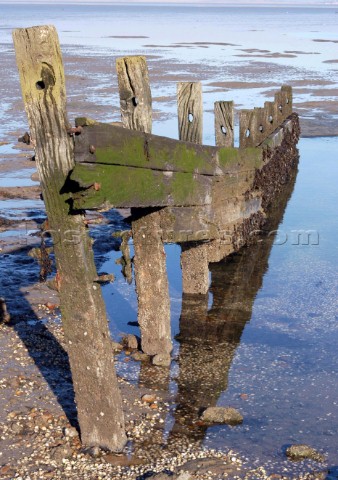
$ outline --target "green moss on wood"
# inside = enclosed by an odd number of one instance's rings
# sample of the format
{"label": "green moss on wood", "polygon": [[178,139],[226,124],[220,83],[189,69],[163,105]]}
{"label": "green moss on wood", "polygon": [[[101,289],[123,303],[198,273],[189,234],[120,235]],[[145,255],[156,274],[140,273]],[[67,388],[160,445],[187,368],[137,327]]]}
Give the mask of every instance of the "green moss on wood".
{"label": "green moss on wood", "polygon": [[263,160],[262,149],[258,147],[254,147],[250,148],[241,149],[235,148],[221,148],[218,153],[219,162],[220,168],[224,171],[232,171],[235,169],[243,171],[244,170],[248,170],[260,168],[263,166]]}
{"label": "green moss on wood", "polygon": [[211,178],[200,176],[195,176],[191,173],[171,172],[171,173],[155,171],[148,169],[95,164],[78,164],[72,172],[71,179],[76,182],[82,190],[73,193],[74,207],[90,209],[104,206],[111,207],[151,206],[184,205],[204,205],[208,202]]}

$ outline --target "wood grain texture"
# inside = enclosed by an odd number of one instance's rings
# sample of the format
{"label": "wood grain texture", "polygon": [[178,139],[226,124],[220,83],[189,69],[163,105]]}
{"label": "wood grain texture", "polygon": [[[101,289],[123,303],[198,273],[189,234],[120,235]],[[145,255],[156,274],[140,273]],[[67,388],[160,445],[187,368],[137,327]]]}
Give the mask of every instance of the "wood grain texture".
{"label": "wood grain texture", "polygon": [[120,99],[121,116],[123,125],[127,128],[150,133],[152,129],[152,102],[151,91],[149,83],[149,78],[148,69],[145,57],[141,56],[133,56],[129,57],[118,58],[116,62]]}
{"label": "wood grain texture", "polygon": [[70,215],[65,196],[60,194],[67,176],[74,165],[73,143],[67,132],[66,96],[63,66],[57,33],[53,26],[42,26],[15,30],[13,35],[24,103],[28,117],[31,135],[36,149],[37,166],[54,246],[59,279],[62,320],[75,393],[82,442],[89,446],[97,446],[117,451],[122,449],[126,441],[122,404],[115,372],[105,307],[99,286],[95,282],[97,275],[90,239],[86,230],[83,214]]}
{"label": "wood grain texture", "polygon": [[234,105],[233,101],[222,101],[218,102],[215,102],[214,106],[215,126],[215,140],[217,146],[230,147],[234,147]]}
{"label": "wood grain texture", "polygon": [[202,86],[200,82],[181,82],[177,84],[178,119],[179,127],[179,139],[185,141],[200,144],[202,144],[203,130],[203,113],[202,90]]}

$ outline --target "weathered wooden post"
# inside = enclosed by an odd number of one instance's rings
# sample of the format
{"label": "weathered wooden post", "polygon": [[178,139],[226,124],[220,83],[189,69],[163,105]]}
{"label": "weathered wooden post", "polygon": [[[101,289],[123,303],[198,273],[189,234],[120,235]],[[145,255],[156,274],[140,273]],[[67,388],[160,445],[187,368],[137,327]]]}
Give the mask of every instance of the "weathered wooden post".
{"label": "weathered wooden post", "polygon": [[95,281],[97,276],[90,239],[86,231],[83,214],[79,212],[69,212],[70,206],[65,201],[62,191],[66,178],[74,166],[73,141],[67,132],[69,128],[66,111],[66,95],[63,65],[56,29],[51,26],[41,26],[25,29],[18,29],[13,32],[14,41],[23,97],[30,127],[30,131],[36,150],[37,167],[50,226],[60,281],[60,297],[64,332],[70,363],[74,387],[82,442],[88,446],[96,446],[115,451],[121,450],[126,442],[121,398],[115,373],[111,342],[105,308],[99,285]]}
{"label": "weathered wooden post", "polygon": [[[179,122],[179,139],[183,141],[187,141],[198,144],[202,144],[203,130],[203,113],[202,90],[201,83],[197,82],[193,83],[182,82],[177,85],[178,118]],[[181,244],[181,255],[182,285],[183,293],[207,293],[209,286],[209,274],[208,265],[207,252],[202,243],[196,243],[188,242]]]}
{"label": "weathered wooden post", "polygon": [[179,125],[179,139],[185,141],[200,144],[202,144],[203,126],[203,113],[202,90],[201,82],[181,82],[177,84],[178,119]]}
{"label": "weathered wooden post", "polygon": [[123,126],[132,130],[137,130],[151,133],[152,129],[152,101],[147,64],[144,56],[132,56],[117,59],[116,64],[116,68],[117,72],[119,89],[121,114]]}
{"label": "weathered wooden post", "polygon": [[234,101],[221,101],[219,102],[215,102],[214,106],[215,124],[215,137],[216,145],[222,147],[234,147]]}
{"label": "weathered wooden post", "polygon": [[[170,319],[170,302],[168,282],[166,268],[166,259],[162,237],[162,230],[160,224],[160,215],[158,211],[140,210],[138,219],[132,222],[132,229],[135,255],[134,260],[136,289],[138,298],[138,320],[140,325],[142,350],[149,355],[164,354],[168,355],[172,349]],[[118,58],[116,63],[120,96],[122,120],[124,125],[129,129],[141,131],[147,133],[151,133],[152,121],[152,102],[147,65],[144,56]]]}

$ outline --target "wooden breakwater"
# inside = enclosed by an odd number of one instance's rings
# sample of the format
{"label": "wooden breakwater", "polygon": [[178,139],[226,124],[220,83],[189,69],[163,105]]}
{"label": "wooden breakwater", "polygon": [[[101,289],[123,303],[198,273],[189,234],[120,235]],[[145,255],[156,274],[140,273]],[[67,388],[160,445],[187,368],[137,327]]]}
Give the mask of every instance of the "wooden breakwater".
{"label": "wooden breakwater", "polygon": [[[63,66],[56,32],[53,27],[34,27],[14,31],[14,40],[24,102],[28,117],[31,137],[36,149],[37,166],[53,240],[58,272],[58,281],[63,324],[74,384],[82,442],[87,445],[96,445],[112,450],[120,450],[126,442],[121,397],[116,380],[105,308],[97,278],[91,243],[86,227],[85,209],[131,208],[135,280],[138,298],[138,316],[141,332],[142,350],[149,355],[160,358],[161,363],[169,365],[172,346],[170,327],[170,306],[164,247],[165,242],[181,243],[182,249],[181,261],[184,293],[206,293],[209,287],[209,263],[216,262],[254,240],[254,233],[264,225],[268,205],[288,180],[289,174],[298,157],[296,146],[299,134],[298,117],[292,113],[292,88],[284,86],[276,95],[274,102],[267,102],[263,109],[240,112],[240,148],[233,147],[234,117],[232,102],[216,102],[215,107],[216,147],[202,145],[202,91],[199,83],[179,83],[178,90],[179,141],[152,135],[152,103],[146,62],[143,57],[126,57],[117,61],[122,125],[101,124],[83,117],[77,119],[75,127],[69,125],[66,112],[66,97]],[[128,231],[124,240],[125,255],[128,255]]]}

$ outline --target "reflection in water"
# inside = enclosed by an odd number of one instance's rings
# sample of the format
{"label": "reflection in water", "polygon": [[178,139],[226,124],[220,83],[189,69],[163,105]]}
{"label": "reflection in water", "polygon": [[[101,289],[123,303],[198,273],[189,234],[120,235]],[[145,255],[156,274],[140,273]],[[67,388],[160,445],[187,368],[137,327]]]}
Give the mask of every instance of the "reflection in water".
{"label": "reflection in water", "polygon": [[242,249],[239,253],[231,255],[218,263],[210,264],[211,278],[210,291],[213,297],[212,307],[208,310],[208,295],[183,295],[180,323],[180,333],[177,337],[180,347],[178,362],[179,370],[177,381],[178,392],[176,398],[177,406],[174,415],[175,422],[169,437],[186,436],[195,440],[203,440],[206,428],[199,420],[199,411],[203,408],[216,405],[220,395],[228,387],[228,375],[236,349],[240,342],[241,336],[246,324],[251,319],[253,304],[258,291],[261,287],[264,275],[268,268],[268,261],[274,238],[268,233],[277,229],[281,221],[288,201],[293,190],[296,176],[296,169],[285,188],[268,210],[268,221],[256,244]]}

